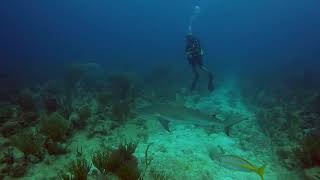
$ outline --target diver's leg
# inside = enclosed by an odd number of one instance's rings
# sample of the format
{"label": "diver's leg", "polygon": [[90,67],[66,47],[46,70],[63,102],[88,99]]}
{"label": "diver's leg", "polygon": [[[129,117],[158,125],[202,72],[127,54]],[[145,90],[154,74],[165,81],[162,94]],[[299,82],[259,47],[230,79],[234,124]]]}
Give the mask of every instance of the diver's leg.
{"label": "diver's leg", "polygon": [[208,89],[210,92],[214,90],[213,81],[213,76],[211,72],[203,65],[200,65],[200,69],[208,74]]}
{"label": "diver's leg", "polygon": [[197,70],[196,65],[192,65],[192,69],[194,77],[191,85],[190,90],[193,91],[196,87],[196,85],[199,79],[199,74]]}

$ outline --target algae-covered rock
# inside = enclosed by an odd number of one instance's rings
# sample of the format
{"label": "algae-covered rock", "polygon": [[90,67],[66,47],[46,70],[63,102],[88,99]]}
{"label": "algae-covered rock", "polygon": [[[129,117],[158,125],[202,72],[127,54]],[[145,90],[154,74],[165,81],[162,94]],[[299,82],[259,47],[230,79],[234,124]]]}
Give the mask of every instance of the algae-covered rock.
{"label": "algae-covered rock", "polygon": [[136,180],[140,178],[140,171],[138,167],[138,159],[132,154],[134,153],[137,146],[137,144],[132,143],[128,143],[126,144],[121,144],[117,149],[110,151],[101,151],[94,154],[92,158],[92,161],[95,167],[103,174],[111,173],[119,178],[123,180]]}
{"label": "algae-covered rock", "polygon": [[12,118],[13,118],[14,114],[14,110],[12,106],[8,105],[0,104],[0,126],[4,123]]}

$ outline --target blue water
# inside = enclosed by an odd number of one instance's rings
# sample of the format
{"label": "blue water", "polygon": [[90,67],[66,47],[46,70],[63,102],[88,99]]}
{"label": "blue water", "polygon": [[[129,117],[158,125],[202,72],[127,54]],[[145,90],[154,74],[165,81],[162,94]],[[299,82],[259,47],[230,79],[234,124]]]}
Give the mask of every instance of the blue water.
{"label": "blue water", "polygon": [[[48,1],[32,0],[28,1],[10,0],[5,0],[0,2],[0,47],[1,69],[13,68],[18,70],[19,74],[29,72],[35,74],[46,72],[54,73],[63,64],[70,62],[83,62],[92,61],[107,65],[124,63],[126,66],[148,68],[151,64],[166,63],[174,63],[185,67],[186,61],[184,57],[184,36],[195,4],[201,7],[201,13],[193,23],[193,32],[200,38],[206,53],[205,62],[213,68],[217,67],[225,69],[242,66],[253,68],[268,65],[272,67],[293,65],[305,66],[319,63],[320,21],[319,0],[287,0],[283,1],[273,0],[264,0],[260,1],[250,0],[214,0],[207,0],[193,1],[189,0],[163,1],[150,1],[146,0],[132,1],[89,1],[83,0],[75,1]],[[39,69],[34,67],[40,67],[43,71]]]}

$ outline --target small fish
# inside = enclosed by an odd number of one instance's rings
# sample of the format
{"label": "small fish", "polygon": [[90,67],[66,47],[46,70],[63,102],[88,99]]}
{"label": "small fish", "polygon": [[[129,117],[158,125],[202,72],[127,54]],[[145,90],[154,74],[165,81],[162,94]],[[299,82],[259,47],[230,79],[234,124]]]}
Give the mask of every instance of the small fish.
{"label": "small fish", "polygon": [[260,176],[262,180],[264,180],[264,174],[266,165],[263,166],[259,168],[252,164],[248,161],[240,157],[233,155],[222,155],[224,156],[220,156],[218,160],[222,166],[231,170],[233,170],[245,172],[252,172],[256,173]]}

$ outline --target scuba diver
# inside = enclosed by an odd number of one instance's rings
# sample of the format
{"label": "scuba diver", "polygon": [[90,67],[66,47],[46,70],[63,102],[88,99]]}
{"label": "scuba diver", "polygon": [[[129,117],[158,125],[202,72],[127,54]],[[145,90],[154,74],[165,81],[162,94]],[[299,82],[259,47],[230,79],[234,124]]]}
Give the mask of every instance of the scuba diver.
{"label": "scuba diver", "polygon": [[201,9],[200,8],[199,4],[199,0],[196,0],[192,16],[191,15],[190,20],[188,28],[188,33],[186,36],[186,47],[185,52],[190,65],[192,66],[192,70],[194,75],[194,78],[190,88],[192,92],[196,87],[199,77],[198,69],[200,69],[208,74],[209,81],[208,82],[208,89],[210,92],[214,90],[213,80],[213,76],[211,72],[203,65],[203,54],[204,56],[203,50],[201,47],[200,42],[192,33],[192,29],[193,23],[197,18],[200,14]]}
{"label": "scuba diver", "polygon": [[208,75],[209,80],[208,83],[208,89],[210,92],[214,90],[213,81],[213,76],[211,72],[203,65],[203,54],[204,56],[203,50],[201,47],[200,42],[195,36],[194,37],[190,31],[186,36],[186,47],[185,52],[189,63],[192,67],[193,75],[194,73],[194,78],[191,85],[190,90],[193,91],[196,87],[199,77],[198,68],[207,73]]}

